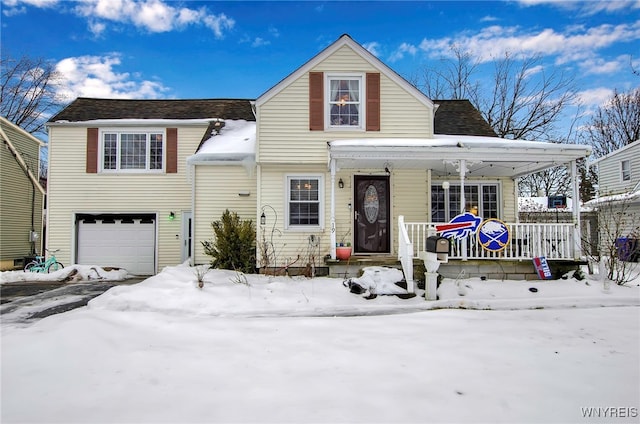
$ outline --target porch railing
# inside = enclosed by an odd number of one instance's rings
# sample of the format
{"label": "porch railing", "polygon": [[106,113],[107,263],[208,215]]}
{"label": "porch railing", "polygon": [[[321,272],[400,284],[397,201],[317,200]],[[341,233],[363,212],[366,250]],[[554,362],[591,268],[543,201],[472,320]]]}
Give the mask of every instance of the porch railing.
{"label": "porch railing", "polygon": [[407,231],[407,227],[404,222],[404,217],[400,216],[398,220],[399,238],[398,258],[401,263],[407,285],[407,289],[410,293],[414,293],[413,268],[413,261],[415,254],[413,244],[410,240]]}
{"label": "porch railing", "polygon": [[[506,223],[510,233],[510,241],[504,249],[498,252],[492,252],[482,248],[474,234],[466,239],[466,244],[459,240],[453,240],[449,259],[463,259],[464,250],[466,250],[466,258],[470,260],[481,259],[496,259],[529,260],[535,257],[544,256],[548,259],[563,260],[573,260],[575,256],[574,223]],[[424,251],[428,229],[433,227],[437,223],[429,223],[405,222],[404,217],[400,217],[398,222],[403,224],[406,234],[406,241],[403,240],[404,236],[400,230],[398,256],[406,254],[400,252],[410,249],[414,258],[418,258],[419,252]]]}

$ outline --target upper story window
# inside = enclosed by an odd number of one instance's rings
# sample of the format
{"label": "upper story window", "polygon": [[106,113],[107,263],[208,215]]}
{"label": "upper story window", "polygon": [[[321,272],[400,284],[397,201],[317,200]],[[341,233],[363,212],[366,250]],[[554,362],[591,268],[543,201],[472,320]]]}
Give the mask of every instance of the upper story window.
{"label": "upper story window", "polygon": [[338,128],[343,129],[360,129],[364,128],[363,124],[364,118],[363,77],[359,75],[327,75],[328,91],[326,98],[328,99],[328,119],[329,127],[334,129]]}
{"label": "upper story window", "polygon": [[131,172],[156,172],[164,170],[164,133],[157,131],[133,131],[129,132],[109,131],[102,132],[102,147],[101,151],[102,155],[102,170],[108,172],[112,171]]}
{"label": "upper story window", "polygon": [[630,181],[631,179],[631,165],[630,160],[622,160],[621,163],[621,180],[624,181]]}
{"label": "upper story window", "polygon": [[323,201],[323,181],[321,176],[287,176],[287,201],[286,205],[287,211],[286,215],[288,229],[301,229],[308,230],[312,228],[318,229],[322,227]]}

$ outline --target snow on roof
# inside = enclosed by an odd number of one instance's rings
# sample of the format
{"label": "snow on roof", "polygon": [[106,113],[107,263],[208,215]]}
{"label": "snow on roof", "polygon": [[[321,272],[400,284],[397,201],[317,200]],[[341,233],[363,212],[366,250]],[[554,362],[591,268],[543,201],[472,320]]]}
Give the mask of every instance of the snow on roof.
{"label": "snow on roof", "polygon": [[256,121],[234,120],[224,120],[225,124],[218,134],[214,134],[208,139],[203,142],[198,151],[187,159],[188,164],[218,161],[244,161],[255,158],[256,125]]}
{"label": "snow on roof", "polygon": [[388,146],[399,147],[458,147],[494,149],[538,149],[564,151],[569,150],[582,151],[590,153],[592,148],[585,145],[563,144],[538,141],[514,140],[495,137],[460,135],[449,135],[437,134],[432,138],[425,139],[403,138],[385,138],[363,139],[344,139],[332,141],[330,143],[332,147],[350,147],[359,146],[382,147]]}
{"label": "snow on roof", "polygon": [[636,186],[633,190],[628,192],[612,195],[607,196],[603,196],[590,200],[584,204],[586,205],[584,206],[595,207],[603,203],[620,203],[624,202],[633,203],[640,202],[640,187]]}

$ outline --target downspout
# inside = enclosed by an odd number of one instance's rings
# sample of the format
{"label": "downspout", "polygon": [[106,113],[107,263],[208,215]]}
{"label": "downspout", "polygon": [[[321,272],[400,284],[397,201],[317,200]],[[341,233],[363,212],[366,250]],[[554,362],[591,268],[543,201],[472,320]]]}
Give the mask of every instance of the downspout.
{"label": "downspout", "polygon": [[330,251],[331,259],[334,260],[336,259],[336,233],[335,210],[335,180],[336,166],[335,159],[331,158],[330,161],[330,183],[331,187],[330,198]]}
{"label": "downspout", "polygon": [[579,259],[582,257],[581,236],[581,224],[579,190],[579,178],[577,170],[577,164],[576,160],[570,162],[572,186],[573,206],[574,235],[574,259]]}

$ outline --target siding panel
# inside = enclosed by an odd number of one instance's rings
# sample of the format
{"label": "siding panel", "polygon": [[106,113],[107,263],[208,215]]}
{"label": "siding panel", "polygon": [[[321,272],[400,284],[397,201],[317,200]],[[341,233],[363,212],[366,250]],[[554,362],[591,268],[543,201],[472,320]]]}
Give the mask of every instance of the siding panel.
{"label": "siding panel", "polygon": [[[86,174],[85,163],[85,150],[77,147],[86,145],[87,128],[55,126],[50,129],[49,155],[50,165],[49,180],[48,245],[62,250],[56,255],[64,264],[72,264],[75,259],[75,230],[74,214],[81,213],[116,212],[151,213],[157,214],[157,262],[159,269],[165,266],[180,263],[182,246],[179,236],[182,232],[181,211],[191,211],[191,185],[187,177],[186,158],[194,153],[206,129],[205,126],[178,127],[177,132],[179,141],[178,146],[177,174],[112,174],[102,173]],[[172,211],[176,213],[176,219],[171,221],[167,218]]]}

